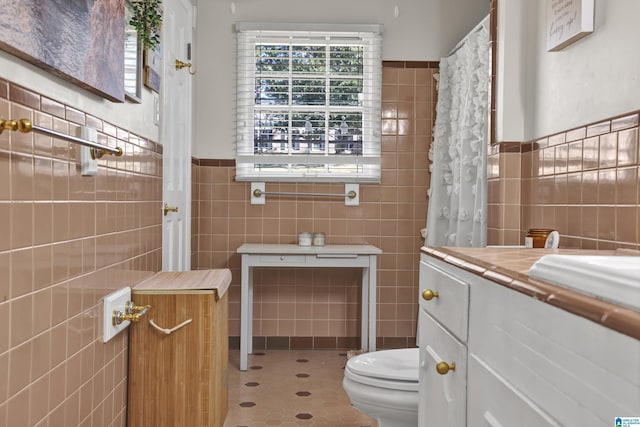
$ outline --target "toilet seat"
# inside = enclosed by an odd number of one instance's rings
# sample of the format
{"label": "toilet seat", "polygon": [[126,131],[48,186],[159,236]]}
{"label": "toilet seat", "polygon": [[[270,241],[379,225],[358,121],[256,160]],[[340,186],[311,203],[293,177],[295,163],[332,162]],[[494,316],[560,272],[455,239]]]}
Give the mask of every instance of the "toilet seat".
{"label": "toilet seat", "polygon": [[364,376],[353,373],[347,368],[345,368],[345,378],[351,381],[373,387],[402,391],[413,392],[418,392],[418,381],[404,381],[392,380],[381,378]]}
{"label": "toilet seat", "polygon": [[385,350],[362,354],[349,359],[346,363],[343,382],[343,387],[354,407],[377,421],[379,427],[415,427],[418,423],[419,394],[418,390],[419,362],[419,349],[415,348],[405,349]]}
{"label": "toilet seat", "polygon": [[419,348],[403,349],[385,350],[362,354],[349,359],[345,368],[345,377],[362,384],[389,389],[417,392],[418,388],[419,366]]}

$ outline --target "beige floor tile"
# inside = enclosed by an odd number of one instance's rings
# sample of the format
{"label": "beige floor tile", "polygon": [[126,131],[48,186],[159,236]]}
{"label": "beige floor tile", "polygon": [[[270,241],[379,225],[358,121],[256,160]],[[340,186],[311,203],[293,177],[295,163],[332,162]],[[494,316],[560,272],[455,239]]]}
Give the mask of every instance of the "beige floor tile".
{"label": "beige floor tile", "polygon": [[377,423],[351,406],[348,398],[342,387],[342,383],[346,353],[334,350],[266,350],[249,356],[249,370],[243,372],[239,370],[239,351],[230,351],[229,374],[229,411],[224,427],[277,427],[300,426],[329,427],[376,427]]}

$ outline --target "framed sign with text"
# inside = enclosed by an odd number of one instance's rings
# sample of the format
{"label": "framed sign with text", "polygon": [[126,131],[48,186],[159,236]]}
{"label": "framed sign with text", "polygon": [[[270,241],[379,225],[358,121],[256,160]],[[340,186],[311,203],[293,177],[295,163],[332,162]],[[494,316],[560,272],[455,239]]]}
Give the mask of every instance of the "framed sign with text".
{"label": "framed sign with text", "polygon": [[593,32],[594,28],[594,0],[546,0],[546,33],[547,51],[558,51],[589,34]]}

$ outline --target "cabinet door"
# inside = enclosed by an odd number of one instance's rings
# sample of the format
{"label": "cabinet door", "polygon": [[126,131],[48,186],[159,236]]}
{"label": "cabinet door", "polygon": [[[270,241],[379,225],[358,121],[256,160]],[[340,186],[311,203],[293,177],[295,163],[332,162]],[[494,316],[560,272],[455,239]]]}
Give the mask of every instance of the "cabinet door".
{"label": "cabinet door", "polygon": [[[427,313],[421,310],[420,317],[420,360],[419,383],[419,426],[424,427],[430,426],[447,427],[465,427],[466,415],[466,360],[467,356],[466,347],[446,330]],[[443,362],[451,366],[455,362],[455,370],[450,370],[446,373],[439,373],[436,368],[438,364]]]}
{"label": "cabinet door", "polygon": [[560,426],[560,424],[545,413],[500,376],[474,354],[470,354],[469,359],[467,378],[468,390],[468,409],[467,413],[468,427],[508,427],[512,426],[525,427],[531,427]]}

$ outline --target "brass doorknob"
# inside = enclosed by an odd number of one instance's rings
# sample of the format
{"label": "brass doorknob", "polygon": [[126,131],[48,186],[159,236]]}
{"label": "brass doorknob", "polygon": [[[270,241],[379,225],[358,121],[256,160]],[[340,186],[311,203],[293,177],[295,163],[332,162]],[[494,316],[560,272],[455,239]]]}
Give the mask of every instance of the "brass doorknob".
{"label": "brass doorknob", "polygon": [[423,299],[429,301],[434,298],[438,298],[439,297],[439,293],[434,291],[430,289],[427,289],[423,291],[422,294]]}
{"label": "brass doorknob", "polygon": [[447,374],[450,370],[454,372],[456,367],[455,362],[448,364],[445,362],[441,362],[436,365],[436,370],[439,374],[443,375]]}
{"label": "brass doorknob", "polygon": [[176,206],[169,206],[166,202],[163,209],[164,215],[165,217],[168,213],[169,212],[178,212],[178,207]]}

